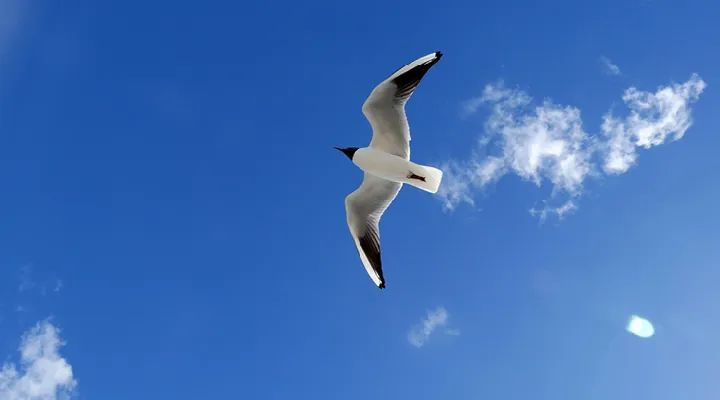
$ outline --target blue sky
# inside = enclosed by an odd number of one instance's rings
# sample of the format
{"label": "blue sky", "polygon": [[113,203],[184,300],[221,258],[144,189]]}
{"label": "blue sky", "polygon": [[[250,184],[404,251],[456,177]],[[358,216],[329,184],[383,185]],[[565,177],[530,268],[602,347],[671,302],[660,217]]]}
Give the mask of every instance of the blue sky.
{"label": "blue sky", "polygon": [[[0,356],[0,398],[13,400],[96,399],[459,399],[711,399],[720,389],[716,375],[720,329],[717,315],[720,250],[716,239],[720,197],[716,82],[720,81],[717,20],[720,7],[712,1],[500,2],[256,2],[117,2],[0,0]],[[362,267],[345,222],[344,198],[361,183],[362,172],[331,147],[366,146],[372,132],[359,107],[375,85],[401,65],[440,49],[446,56],[428,73],[407,106],[412,132],[412,160],[446,170],[441,192],[434,196],[406,185],[380,223],[387,290],[377,290]],[[626,333],[625,324],[633,313],[651,320],[657,333],[646,340]]]}

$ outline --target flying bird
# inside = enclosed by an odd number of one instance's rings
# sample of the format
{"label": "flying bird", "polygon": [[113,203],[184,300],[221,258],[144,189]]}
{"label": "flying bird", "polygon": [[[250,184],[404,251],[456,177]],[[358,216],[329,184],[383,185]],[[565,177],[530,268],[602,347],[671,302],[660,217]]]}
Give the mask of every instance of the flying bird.
{"label": "flying bird", "polygon": [[348,226],[363,265],[375,284],[382,289],[386,287],[382,265],[379,226],[379,222],[383,214],[405,183],[431,193],[437,193],[443,175],[442,171],[436,168],[417,164],[410,161],[410,131],[405,109],[405,105],[429,69],[439,61],[443,54],[439,51],[427,55],[401,67],[373,89],[362,107],[363,113],[371,125],[373,132],[369,147],[334,148],[341,151],[358,167],[364,171],[364,179],[359,188],[346,197],[345,202]]}

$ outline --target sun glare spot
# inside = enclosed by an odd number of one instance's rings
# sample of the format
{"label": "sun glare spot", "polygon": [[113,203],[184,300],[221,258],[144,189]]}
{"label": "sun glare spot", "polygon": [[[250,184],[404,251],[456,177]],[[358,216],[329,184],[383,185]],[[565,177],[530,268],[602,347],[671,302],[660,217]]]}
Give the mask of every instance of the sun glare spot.
{"label": "sun glare spot", "polygon": [[632,315],[627,325],[626,330],[631,333],[635,335],[643,338],[647,338],[651,337],[654,333],[654,328],[652,324],[647,320],[635,315]]}

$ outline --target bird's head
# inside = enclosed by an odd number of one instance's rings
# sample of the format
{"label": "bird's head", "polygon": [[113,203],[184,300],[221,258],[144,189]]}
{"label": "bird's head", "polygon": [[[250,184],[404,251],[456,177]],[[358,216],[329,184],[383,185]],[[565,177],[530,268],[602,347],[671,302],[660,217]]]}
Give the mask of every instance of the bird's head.
{"label": "bird's head", "polygon": [[340,151],[343,152],[346,156],[352,160],[355,153],[358,149],[357,147],[353,147],[343,148],[334,147],[335,149]]}

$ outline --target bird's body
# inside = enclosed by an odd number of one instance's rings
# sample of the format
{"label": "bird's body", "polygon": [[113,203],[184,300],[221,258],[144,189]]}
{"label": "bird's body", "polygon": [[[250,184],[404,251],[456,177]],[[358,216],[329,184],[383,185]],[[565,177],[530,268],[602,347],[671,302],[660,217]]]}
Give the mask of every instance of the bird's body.
{"label": "bird's body", "polygon": [[364,267],[378,288],[385,288],[380,251],[379,224],[381,216],[397,195],[404,182],[430,193],[436,193],[442,180],[442,171],[433,167],[416,164],[410,160],[410,132],[405,110],[405,104],[414,91],[425,74],[441,57],[442,53],[436,52],[420,58],[400,68],[375,88],[361,108],[373,129],[373,137],[368,147],[337,148],[348,156],[364,173],[364,180],[358,189],[346,197],[347,223]]}
{"label": "bird's body", "polygon": [[386,152],[369,147],[365,147],[357,150],[352,160],[361,170],[376,176],[393,182],[409,184],[431,193],[437,193],[442,176],[442,171],[432,167],[415,164],[411,161]]}

